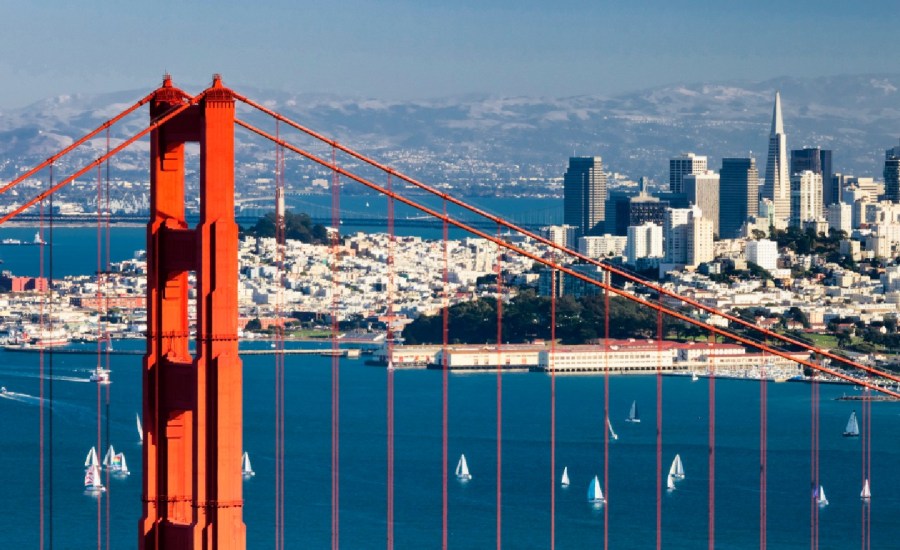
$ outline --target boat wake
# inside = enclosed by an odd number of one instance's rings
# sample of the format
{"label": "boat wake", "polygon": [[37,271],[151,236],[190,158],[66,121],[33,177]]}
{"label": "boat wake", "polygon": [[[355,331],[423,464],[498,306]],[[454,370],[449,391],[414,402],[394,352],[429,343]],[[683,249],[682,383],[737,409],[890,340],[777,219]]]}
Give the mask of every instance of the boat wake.
{"label": "boat wake", "polygon": [[[44,379],[48,380],[81,383],[89,383],[91,382],[89,378],[85,378],[72,376],[58,375],[49,376],[45,375]],[[3,372],[3,375],[19,378],[39,379],[41,377],[37,374],[26,372],[7,372]]]}
{"label": "boat wake", "polygon": [[[86,406],[68,403],[64,403],[57,400],[51,401],[48,399],[44,399],[44,407],[52,409],[53,412],[59,414],[63,419],[77,423],[82,420],[94,418],[95,413]],[[38,396],[7,390],[0,392],[0,397],[29,406],[41,407],[41,400]]]}

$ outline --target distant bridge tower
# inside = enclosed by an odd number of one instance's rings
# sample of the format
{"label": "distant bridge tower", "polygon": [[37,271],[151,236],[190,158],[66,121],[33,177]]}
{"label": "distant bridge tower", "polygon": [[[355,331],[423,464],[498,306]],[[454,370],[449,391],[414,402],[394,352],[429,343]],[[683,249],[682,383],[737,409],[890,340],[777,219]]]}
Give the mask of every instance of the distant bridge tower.
{"label": "distant bridge tower", "polygon": [[[139,549],[243,550],[246,545],[246,529],[242,519],[242,366],[238,356],[237,323],[237,262],[238,232],[234,217],[234,97],[217,76],[199,101],[151,133],[151,211],[148,229],[148,342],[143,367],[143,409],[145,434],[143,452],[143,510],[139,528]],[[185,220],[184,143],[200,143],[200,223],[190,229]],[[168,75],[150,103],[151,120],[189,101],[189,96],[173,86]],[[188,317],[189,271],[196,275],[196,346],[193,354],[189,351],[190,325]]]}

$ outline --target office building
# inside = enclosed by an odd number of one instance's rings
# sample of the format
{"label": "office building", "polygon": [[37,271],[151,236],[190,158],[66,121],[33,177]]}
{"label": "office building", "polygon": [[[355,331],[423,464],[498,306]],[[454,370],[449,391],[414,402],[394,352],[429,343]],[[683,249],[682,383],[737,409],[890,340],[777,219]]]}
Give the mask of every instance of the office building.
{"label": "office building", "polygon": [[808,170],[791,175],[791,207],[790,226],[802,227],[804,223],[818,220],[822,218],[822,179],[821,175]]}
{"label": "office building", "polygon": [[758,184],[759,176],[754,158],[723,158],[720,175],[719,196],[719,237],[728,239],[738,237],[742,226],[749,218],[757,216],[758,212],[759,196]]}
{"label": "office building", "polygon": [[822,185],[823,209],[829,205],[840,201],[840,193],[835,187],[832,169],[832,151],[819,148],[806,148],[798,150],[791,150],[790,173],[792,175],[808,170],[820,175],[822,179]]}
{"label": "office building", "polygon": [[712,222],[714,235],[719,235],[719,200],[720,176],[712,171],[706,171],[700,174],[686,174],[683,179],[684,192],[690,203],[699,207],[704,218]]}
{"label": "office building", "polygon": [[774,215],[777,220],[786,221],[790,216],[791,199],[790,194],[790,183],[787,160],[787,149],[781,107],[780,94],[776,91],[774,109],[768,147],[768,158],[765,176],[765,180],[762,197],[770,199],[774,207]]}
{"label": "office building", "polygon": [[884,169],[883,173],[884,179],[884,198],[893,202],[900,202],[900,146],[896,146],[886,150]]}
{"label": "office building", "polygon": [[578,228],[579,235],[598,235],[603,234],[605,227],[605,210],[607,195],[607,177],[603,171],[602,158],[598,157],[570,157],[568,168],[564,176],[564,223]]}
{"label": "office building", "polygon": [[557,245],[568,248],[574,248],[577,242],[577,235],[578,228],[570,225],[554,225],[543,228],[543,236]]}
{"label": "office building", "polygon": [[707,156],[699,156],[692,153],[687,153],[677,157],[670,159],[670,191],[674,193],[683,193],[683,177],[688,174],[696,174],[705,172],[707,169]]}
{"label": "office building", "polygon": [[696,205],[686,209],[671,209],[667,210],[663,228],[664,252],[664,263],[660,265],[661,272],[685,266],[691,266],[695,267],[700,263],[710,261],[714,258],[713,227],[712,221],[704,219],[700,208]]}

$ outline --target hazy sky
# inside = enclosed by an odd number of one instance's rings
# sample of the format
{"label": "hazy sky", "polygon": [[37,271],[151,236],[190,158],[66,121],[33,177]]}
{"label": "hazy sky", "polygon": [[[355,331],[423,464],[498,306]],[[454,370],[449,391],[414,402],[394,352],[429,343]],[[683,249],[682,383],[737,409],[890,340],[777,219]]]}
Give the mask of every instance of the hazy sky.
{"label": "hazy sky", "polygon": [[401,0],[332,2],[152,0],[140,3],[96,0],[19,2],[9,0],[1,12],[0,108],[13,108],[52,95],[154,88],[165,70],[173,74],[176,84],[207,83],[214,72],[222,73],[227,85],[250,85],[299,92],[320,92],[388,98],[419,98],[470,93],[556,96],[606,94],[664,84],[741,78],[759,80],[786,75],[812,76],[897,70],[897,31],[900,14],[895,0],[834,1],[828,0],[656,1],[546,0]]}

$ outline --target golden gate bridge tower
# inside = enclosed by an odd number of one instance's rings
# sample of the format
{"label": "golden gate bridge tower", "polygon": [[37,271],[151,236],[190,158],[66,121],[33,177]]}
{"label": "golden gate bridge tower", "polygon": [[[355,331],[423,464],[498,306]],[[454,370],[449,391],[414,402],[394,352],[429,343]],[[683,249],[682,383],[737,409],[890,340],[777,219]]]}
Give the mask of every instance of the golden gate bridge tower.
{"label": "golden gate bridge tower", "polygon": [[[143,364],[143,409],[146,435],[143,451],[143,509],[139,529],[139,548],[244,549],[246,542],[240,469],[242,449],[242,366],[238,356],[237,318],[237,226],[234,219],[234,96],[217,75],[212,85],[195,104],[187,94],[174,87],[168,75],[149,103],[151,121],[178,107],[186,107],[166,123],[151,132],[151,180],[150,221],[148,225],[148,330],[147,349]],[[190,229],[185,219],[185,143],[200,143],[200,222]],[[196,275],[196,320],[195,347],[191,352],[188,273]]]}

